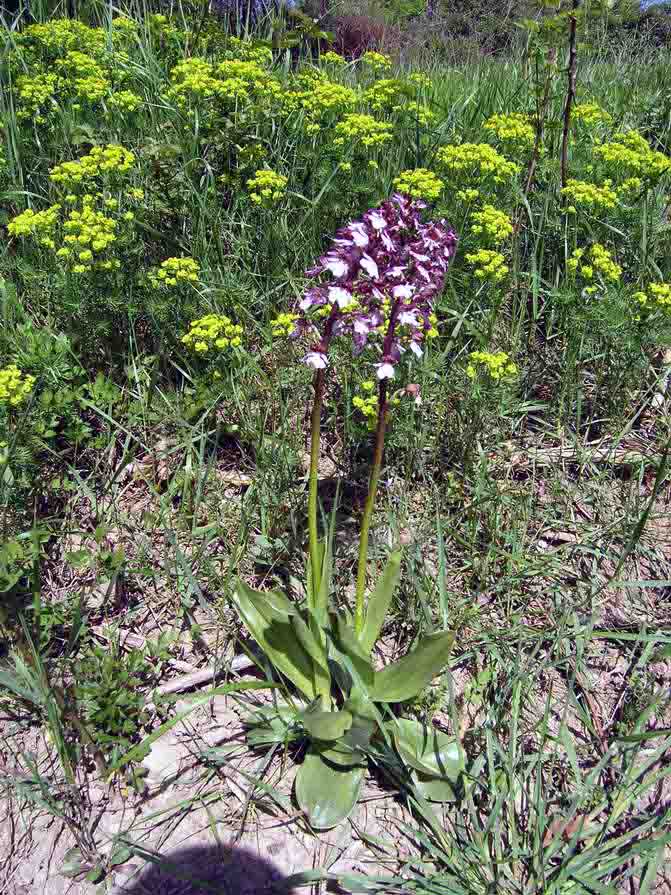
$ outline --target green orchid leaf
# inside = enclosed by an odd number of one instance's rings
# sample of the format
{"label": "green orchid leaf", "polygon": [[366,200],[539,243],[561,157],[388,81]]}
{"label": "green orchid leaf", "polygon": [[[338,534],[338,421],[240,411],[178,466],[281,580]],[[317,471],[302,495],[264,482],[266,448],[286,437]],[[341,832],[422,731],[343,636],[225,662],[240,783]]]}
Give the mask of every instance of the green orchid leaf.
{"label": "green orchid leaf", "polygon": [[340,656],[341,661],[337,661],[333,658],[329,656],[328,663],[329,671],[331,676],[332,684],[346,697],[352,692],[353,682],[352,676],[349,671],[344,665]]}
{"label": "green orchid leaf", "polygon": [[331,620],[332,624],[330,629],[334,644],[341,655],[348,671],[357,683],[366,690],[373,686],[375,679],[375,673],[368,654],[363,649],[354,631],[347,623],[342,614],[331,614]]}
{"label": "green orchid leaf", "polygon": [[313,747],[323,758],[325,762],[338,768],[343,768],[352,769],[358,767],[366,768],[367,760],[365,752],[348,742],[350,731],[348,731],[341,740],[327,745],[314,741]]}
{"label": "green orchid leaf", "polygon": [[395,719],[387,725],[398,751],[406,763],[424,775],[447,778],[456,782],[464,769],[464,757],[462,747],[456,738],[412,719]]}
{"label": "green orchid leaf", "polygon": [[370,653],[379,636],[390,605],[399,582],[401,569],[402,551],[396,550],[389,557],[381,578],[369,598],[367,606],[364,627],[360,637],[361,644],[366,654]]}
{"label": "green orchid leaf", "polygon": [[[277,615],[281,601],[274,599],[270,608],[265,598],[266,593],[255,591],[242,581],[238,581],[233,596],[238,612],[253,637],[262,649],[273,666],[284,675],[309,699],[314,699],[317,694],[317,688],[315,682],[315,667],[311,657],[298,639],[287,614],[286,621]],[[292,609],[291,615],[294,615],[294,608],[286,601]]]}
{"label": "green orchid leaf", "polygon": [[72,847],[65,853],[62,864],[59,869],[60,874],[68,878],[74,878],[90,869],[90,863],[85,859],[80,850],[76,847]]}
{"label": "green orchid leaf", "polygon": [[377,723],[361,717],[355,717],[349,729],[344,735],[343,742],[353,749],[365,749],[369,748],[371,742],[378,729]]}
{"label": "green orchid leaf", "polygon": [[[326,642],[320,630],[313,624],[309,626],[300,614],[296,613],[291,620],[293,626],[297,637],[314,662],[321,668],[330,680]],[[321,643],[319,638],[324,639]]]}
{"label": "green orchid leaf", "polygon": [[323,632],[313,624],[310,628],[297,612],[290,620],[297,639],[311,658],[313,665],[313,674],[315,693],[324,699],[327,704],[330,699],[331,687],[331,676],[328,662],[326,642]]}
{"label": "green orchid leaf", "polygon": [[323,760],[329,756],[329,751],[322,753],[310,751],[300,767],[296,777],[295,789],[297,802],[314,829],[320,830],[333,828],[349,816],[356,805],[365,773],[365,767],[340,768]]}
{"label": "green orchid leaf", "polygon": [[320,577],[318,582],[313,582],[312,563],[308,560],[306,578],[307,582],[308,604],[319,626],[324,627],[327,622],[329,600],[332,588],[333,558],[332,546],[335,528],[335,516],[330,522],[326,538],[318,542],[318,565],[320,570]]}
{"label": "green orchid leaf", "polygon": [[298,612],[297,607],[289,601],[287,597],[279,591],[257,591],[247,585],[243,582],[239,581],[238,586],[244,589],[248,597],[257,602],[259,610],[269,619],[273,618],[282,621],[286,621]]}
{"label": "green orchid leaf", "polygon": [[303,713],[302,718],[303,724],[309,735],[315,739],[325,741],[332,741],[340,739],[343,735],[352,725],[352,716],[347,710],[333,712],[323,711],[307,711]]}
{"label": "green orchid leaf", "polygon": [[444,631],[426,637],[407,655],[376,673],[373,686],[370,691],[370,696],[374,701],[401,702],[414,698],[448,663],[451,649],[455,635],[453,631]]}
{"label": "green orchid leaf", "polygon": [[352,725],[343,737],[343,742],[352,748],[359,749],[367,749],[382,723],[382,719],[374,703],[360,692],[354,691],[351,697],[343,704],[343,709],[349,711],[353,717]]}
{"label": "green orchid leaf", "polygon": [[[311,558],[309,556],[306,564],[306,575],[308,603],[311,609],[314,609],[319,601],[319,587],[313,580],[313,572]],[[316,546],[317,552],[317,562],[319,569],[323,569],[326,544],[323,540],[319,540]]]}
{"label": "green orchid leaf", "polygon": [[354,688],[349,698],[345,703],[343,707],[352,713],[352,715],[360,717],[376,723],[381,723],[381,717],[378,709],[366,693],[359,689]]}
{"label": "green orchid leaf", "polygon": [[454,787],[449,781],[434,777],[430,777],[415,773],[413,776],[413,781],[417,789],[422,796],[429,801],[438,802],[452,802],[457,801],[457,794]]}

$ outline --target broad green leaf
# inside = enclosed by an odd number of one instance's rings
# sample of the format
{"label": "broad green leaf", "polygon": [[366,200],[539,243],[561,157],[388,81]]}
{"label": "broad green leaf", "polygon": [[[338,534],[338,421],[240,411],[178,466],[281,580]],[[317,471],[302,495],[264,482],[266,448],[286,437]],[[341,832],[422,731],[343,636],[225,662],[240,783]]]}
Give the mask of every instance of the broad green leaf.
{"label": "broad green leaf", "polygon": [[349,672],[358,678],[362,686],[367,690],[373,685],[375,678],[375,673],[368,654],[363,649],[354,631],[346,622],[341,614],[331,614],[331,620],[332,624],[331,631],[335,645],[342,655],[344,659],[349,660]]}
{"label": "broad green leaf", "polygon": [[451,783],[446,780],[439,778],[426,776],[416,773],[413,776],[413,780],[417,789],[423,797],[429,801],[438,802],[452,802],[457,800],[457,795],[454,788]]}
{"label": "broad green leaf", "polygon": [[344,703],[343,708],[351,713],[353,717],[352,725],[343,738],[343,742],[352,748],[359,749],[367,749],[370,745],[371,741],[378,730],[382,720],[373,702],[355,691],[350,698]]}
{"label": "broad green leaf", "polygon": [[319,753],[310,751],[297,772],[295,787],[297,802],[307,817],[312,827],[319,830],[332,828],[349,816],[357,802],[366,768],[337,769],[324,761]]}
{"label": "broad green leaf", "polygon": [[376,673],[370,696],[374,701],[400,702],[414,698],[448,663],[451,649],[455,635],[453,631],[446,631],[427,636],[407,655]]}
{"label": "broad green leaf", "polygon": [[360,716],[371,721],[376,722],[380,722],[380,715],[377,708],[369,697],[360,690],[355,688],[348,699],[343,706],[355,716]]}
{"label": "broad green leaf", "polygon": [[240,581],[238,586],[243,586],[246,592],[248,597],[256,602],[260,611],[268,618],[274,618],[281,621],[286,621],[298,611],[296,606],[289,601],[285,595],[278,591],[257,591]]}
{"label": "broad green leaf", "polygon": [[346,710],[333,712],[323,711],[306,711],[302,717],[303,725],[311,737],[318,740],[327,741],[338,740],[352,725],[352,715]]}
{"label": "broad green leaf", "polygon": [[453,782],[457,782],[464,769],[464,757],[462,748],[457,739],[411,719],[396,719],[388,725],[398,753],[407,764],[419,772],[421,776],[446,778]]}
{"label": "broad green leaf", "polygon": [[329,702],[331,690],[331,677],[329,668],[324,633],[317,628],[316,633],[308,626],[298,612],[290,620],[298,640],[312,660],[315,691],[317,695],[322,697],[325,702]]}
{"label": "broad green leaf", "polygon": [[[325,640],[322,644],[314,632],[314,624],[310,627],[298,612],[290,619],[299,640],[314,662],[322,668],[329,678],[327,650]],[[317,634],[321,635],[323,633],[317,630]]]}
{"label": "broad green leaf", "polygon": [[109,866],[114,867],[123,864],[128,861],[133,857],[133,852],[125,846],[119,846],[114,850],[109,858]]}
{"label": "broad green leaf", "polygon": [[344,768],[351,769],[357,767],[365,767],[367,762],[366,754],[355,746],[348,744],[349,730],[340,741],[334,743],[324,744],[320,744],[317,740],[313,744],[313,749],[321,755],[326,763],[330,765],[334,765],[338,768]]}
{"label": "broad green leaf", "polygon": [[328,665],[333,687],[334,686],[345,696],[351,692],[353,685],[353,680],[352,675],[342,656],[338,655],[338,661],[334,658],[330,656],[328,660]]}
{"label": "broad green leaf", "polygon": [[105,871],[103,867],[98,864],[87,873],[85,877],[86,881],[96,884],[100,883],[105,877]]}
{"label": "broad green leaf", "polygon": [[366,653],[370,653],[380,633],[400,577],[402,551],[396,550],[390,555],[381,577],[378,583],[369,598],[366,610],[364,626],[360,639],[363,648]]}
{"label": "broad green leaf", "polygon": [[238,581],[233,597],[237,608],[250,633],[262,649],[273,666],[283,674],[305,695],[312,700],[316,695],[313,661],[297,638],[295,631],[288,620],[284,621],[277,617],[279,601],[275,601],[271,610],[266,606],[265,594],[251,589],[243,581]]}
{"label": "broad green leaf", "polygon": [[354,749],[367,749],[370,745],[372,739],[379,727],[376,723],[361,717],[355,717],[350,728],[345,734],[343,739],[344,743]]}

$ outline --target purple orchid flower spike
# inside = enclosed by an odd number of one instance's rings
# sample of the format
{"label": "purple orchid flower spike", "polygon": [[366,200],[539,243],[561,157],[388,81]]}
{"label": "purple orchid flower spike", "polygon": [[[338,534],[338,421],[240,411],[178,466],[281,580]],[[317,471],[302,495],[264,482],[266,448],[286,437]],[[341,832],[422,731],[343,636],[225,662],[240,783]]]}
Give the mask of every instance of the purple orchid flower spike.
{"label": "purple orchid flower spike", "polygon": [[394,378],[396,365],[408,348],[416,357],[422,354],[424,340],[434,333],[433,305],[443,288],[448,268],[456,250],[457,236],[444,220],[423,223],[421,215],[427,204],[397,193],[380,206],[365,213],[360,220],[351,222],[337,232],[331,247],[306,274],[319,282],[307,290],[297,307],[296,333],[311,332],[314,336],[314,344],[304,357],[304,362],[315,369],[325,369],[331,338],[350,335],[356,355],[370,345],[378,350],[380,358],[376,365],[377,375],[380,380]]}

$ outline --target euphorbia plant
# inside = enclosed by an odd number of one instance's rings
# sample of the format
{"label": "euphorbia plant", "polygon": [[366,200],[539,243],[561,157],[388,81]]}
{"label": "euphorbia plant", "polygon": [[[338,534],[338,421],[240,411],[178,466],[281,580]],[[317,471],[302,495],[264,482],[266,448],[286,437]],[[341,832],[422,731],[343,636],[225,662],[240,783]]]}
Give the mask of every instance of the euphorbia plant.
{"label": "euphorbia plant", "polygon": [[[421,219],[425,204],[397,194],[338,232],[331,248],[308,273],[315,281],[292,314],[282,314],[275,323],[276,330],[313,339],[304,361],[315,370],[311,430],[311,459],[309,493],[309,557],[305,606],[297,606],[279,592],[258,592],[239,581],[235,590],[235,605],[251,634],[277,671],[292,683],[305,702],[297,708],[295,702],[260,713],[261,724],[251,727],[250,738],[255,744],[306,738],[310,746],[296,777],[296,797],[314,828],[332,828],[354,808],[363,781],[368,753],[380,743],[393,744],[401,759],[409,766],[416,785],[426,798],[452,799],[464,764],[461,749],[456,740],[413,721],[395,719],[385,706],[414,698],[447,663],[454,634],[448,630],[424,637],[408,655],[378,671],[370,660],[401,574],[401,549],[394,549],[378,582],[366,599],[368,536],[382,461],[389,406],[388,386],[405,351],[422,354],[424,340],[434,332],[433,304],[442,289],[457,238],[444,221],[426,223]],[[377,352],[378,408],[373,461],[361,529],[354,612],[335,611],[330,604],[332,568],[332,531],[319,538],[317,488],[322,403],[330,347],[335,338],[351,336],[357,355],[367,349]]]}

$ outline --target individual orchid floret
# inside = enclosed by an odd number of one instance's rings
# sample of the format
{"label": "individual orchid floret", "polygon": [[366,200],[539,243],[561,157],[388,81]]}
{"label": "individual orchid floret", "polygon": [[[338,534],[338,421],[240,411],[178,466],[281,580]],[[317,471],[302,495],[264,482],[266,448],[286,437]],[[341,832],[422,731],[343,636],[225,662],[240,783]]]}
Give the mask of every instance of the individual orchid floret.
{"label": "individual orchid floret", "polygon": [[328,365],[328,360],[326,355],[324,352],[316,351],[309,351],[304,358],[304,363],[316,370],[325,369]]}
{"label": "individual orchid floret", "polygon": [[326,368],[329,346],[334,337],[351,336],[355,354],[370,347],[377,352],[376,375],[379,380],[392,379],[401,356],[409,350],[416,356],[421,356],[425,339],[436,334],[433,305],[442,290],[449,265],[456,248],[456,234],[443,220],[425,222],[421,219],[427,203],[397,193],[377,208],[369,210],[360,220],[349,223],[337,232],[331,247],[307,273],[314,281],[298,302],[292,336],[310,334],[313,338],[312,346],[303,359],[306,364],[317,370]]}
{"label": "individual orchid floret", "polygon": [[395,370],[392,357],[376,365],[377,378],[381,380],[394,378]]}

